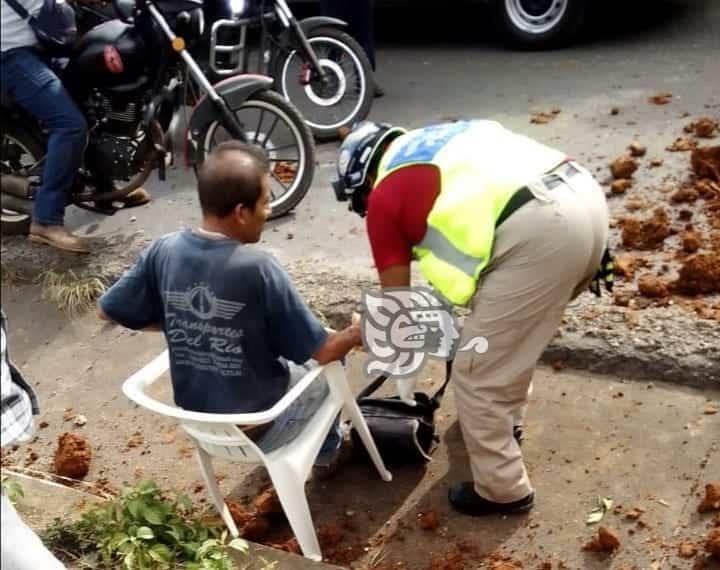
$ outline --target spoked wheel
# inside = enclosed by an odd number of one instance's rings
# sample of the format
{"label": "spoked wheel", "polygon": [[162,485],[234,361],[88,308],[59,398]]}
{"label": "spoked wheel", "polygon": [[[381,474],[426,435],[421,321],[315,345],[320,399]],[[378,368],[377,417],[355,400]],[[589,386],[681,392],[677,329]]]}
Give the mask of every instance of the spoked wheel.
{"label": "spoked wheel", "polygon": [[280,92],[298,108],[318,140],[330,140],[338,137],[340,127],[349,127],[355,122],[365,119],[370,112],[374,95],[374,85],[371,65],[365,52],[351,36],[335,28],[321,28],[310,33],[307,38],[327,76],[327,81],[313,76],[309,62],[304,61],[302,55],[296,49],[281,57],[276,67],[275,78]]}
{"label": "spoked wheel", "polygon": [[[302,200],[309,189],[313,179],[315,166],[315,150],[312,134],[295,107],[278,94],[270,91],[263,91],[255,94],[236,109],[232,109],[239,121],[245,128],[245,135],[249,143],[260,147],[266,154],[270,163],[271,185],[271,219],[288,213]],[[201,162],[219,144],[233,138],[218,121],[213,121],[201,137]]]}
{"label": "spoked wheel", "polygon": [[[44,155],[43,144],[27,133],[18,129],[15,125],[3,125],[0,143],[0,171],[2,176],[11,175],[33,179],[32,175],[36,173],[38,163]],[[28,234],[31,222],[31,216],[8,207],[3,199],[0,229],[3,235],[9,235]]]}

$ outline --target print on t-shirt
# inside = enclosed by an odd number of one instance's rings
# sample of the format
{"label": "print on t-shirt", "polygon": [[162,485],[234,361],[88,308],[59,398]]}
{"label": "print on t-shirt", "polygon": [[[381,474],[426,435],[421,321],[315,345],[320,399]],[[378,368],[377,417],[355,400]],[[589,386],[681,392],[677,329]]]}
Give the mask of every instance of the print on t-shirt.
{"label": "print on t-shirt", "polygon": [[244,362],[241,340],[244,335],[243,329],[230,326],[222,322],[231,320],[244,308],[246,304],[218,298],[207,283],[198,283],[191,286],[185,291],[166,291],[164,296],[166,307],[166,335],[176,366],[187,366],[197,370],[210,371],[225,376],[241,376]]}

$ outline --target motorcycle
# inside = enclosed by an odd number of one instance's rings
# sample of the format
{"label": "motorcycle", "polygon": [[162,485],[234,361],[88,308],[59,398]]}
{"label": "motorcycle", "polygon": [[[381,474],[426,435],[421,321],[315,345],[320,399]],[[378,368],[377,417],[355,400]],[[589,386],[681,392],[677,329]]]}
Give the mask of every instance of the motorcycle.
{"label": "motorcycle", "polygon": [[[367,117],[373,104],[375,89],[371,64],[363,48],[341,28],[348,25],[338,18],[312,17],[297,21],[285,0],[205,0],[203,10],[207,24],[203,39],[190,51],[211,80],[221,80],[229,76],[254,72],[275,78],[274,88],[298,108],[318,141],[336,140],[342,127],[349,127]],[[112,6],[96,7],[78,4],[75,11],[88,26],[112,17]],[[250,60],[253,53],[256,57],[256,64]]]}
{"label": "motorcycle", "polygon": [[[188,50],[203,37],[204,23],[201,0],[113,0],[114,19],[102,22],[83,35],[57,72],[88,123],[88,142],[81,166],[68,194],[67,203],[110,216],[118,209],[112,204],[143,185],[156,168],[160,179],[165,180],[167,167],[175,161],[174,142],[191,83],[203,90],[186,122],[185,163],[196,171],[214,147],[224,140],[235,139],[261,147],[269,160],[272,179],[271,219],[287,213],[299,203],[308,191],[314,175],[315,150],[311,132],[297,108],[272,90],[273,78],[256,75],[235,75],[213,85]],[[0,181],[3,235],[29,232],[34,195],[40,184],[47,143],[47,130],[3,92],[0,151]]]}
{"label": "motorcycle", "polygon": [[285,0],[227,0],[230,4],[224,15],[213,21],[210,28],[209,67],[219,77],[250,72],[250,55],[248,36],[254,30],[259,30],[259,42],[255,72],[273,77],[276,89],[299,109],[318,140],[323,141],[338,138],[341,127],[349,127],[367,117],[372,107],[375,89],[371,64],[366,53],[356,40],[342,29],[348,25],[338,18],[312,17],[297,21]]}

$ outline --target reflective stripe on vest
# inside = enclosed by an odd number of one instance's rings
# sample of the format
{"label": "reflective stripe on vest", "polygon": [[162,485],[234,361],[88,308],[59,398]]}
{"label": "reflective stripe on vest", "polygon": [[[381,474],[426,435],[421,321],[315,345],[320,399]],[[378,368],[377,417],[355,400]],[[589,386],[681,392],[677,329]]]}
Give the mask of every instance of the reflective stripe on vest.
{"label": "reflective stripe on vest", "polygon": [[427,219],[427,232],[420,244],[413,248],[421,272],[431,285],[450,302],[463,306],[471,299],[477,287],[478,278],[491,259],[496,222],[507,203],[516,191],[562,163],[566,158],[564,154],[521,135],[515,134],[493,121],[460,121],[411,131],[395,139],[387,149],[379,166],[377,184],[397,169],[418,164],[432,164],[440,170],[441,188]]}

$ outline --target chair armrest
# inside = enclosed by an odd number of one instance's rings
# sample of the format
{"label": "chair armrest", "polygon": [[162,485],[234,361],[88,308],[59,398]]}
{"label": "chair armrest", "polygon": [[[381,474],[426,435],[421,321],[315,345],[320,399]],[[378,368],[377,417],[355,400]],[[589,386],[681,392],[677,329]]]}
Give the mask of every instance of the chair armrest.
{"label": "chair armrest", "polygon": [[340,362],[332,362],[323,366],[318,365],[310,371],[277,402],[271,408],[259,412],[236,414],[224,414],[189,411],[175,406],[168,405],[145,394],[145,388],[149,386],[161,376],[169,367],[168,354],[166,350],[147,365],[127,379],[123,385],[123,393],[132,401],[157,413],[178,419],[210,423],[224,423],[240,425],[254,425],[267,423],[275,419],[289,407],[328,366],[342,366]]}

